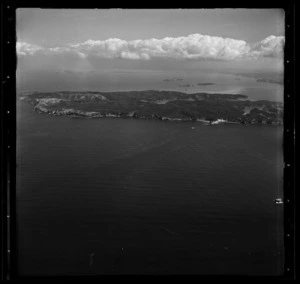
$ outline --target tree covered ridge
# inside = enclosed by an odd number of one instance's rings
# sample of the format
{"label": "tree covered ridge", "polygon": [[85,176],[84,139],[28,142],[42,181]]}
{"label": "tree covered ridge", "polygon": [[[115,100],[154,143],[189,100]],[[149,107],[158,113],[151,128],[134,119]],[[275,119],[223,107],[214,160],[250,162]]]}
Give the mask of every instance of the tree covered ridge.
{"label": "tree covered ridge", "polygon": [[103,117],[107,116],[130,117],[151,119],[190,120],[205,120],[211,122],[221,119],[230,122],[235,122],[245,124],[268,124],[283,125],[283,103],[264,100],[253,101],[249,100],[247,96],[240,94],[223,94],[195,93],[191,94],[175,91],[144,90],[144,91],[108,92],[93,92],[89,91],[79,92],[66,91],[56,92],[40,92],[20,93],[20,99],[25,100],[34,106],[36,111],[57,115],[68,115],[80,117]]}

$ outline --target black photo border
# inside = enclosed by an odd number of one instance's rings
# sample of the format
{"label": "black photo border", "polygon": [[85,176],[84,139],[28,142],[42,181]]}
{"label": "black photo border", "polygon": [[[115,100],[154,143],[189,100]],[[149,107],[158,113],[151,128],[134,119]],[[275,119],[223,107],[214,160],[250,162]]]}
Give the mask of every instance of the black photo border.
{"label": "black photo border", "polygon": [[[1,33],[1,86],[0,111],[1,135],[0,139],[1,147],[1,195],[2,199],[1,216],[2,255],[1,280],[70,280],[77,279],[81,280],[101,278],[103,276],[84,276],[22,277],[18,275],[18,249],[17,245],[16,182],[16,114],[16,69],[17,65],[16,44],[16,9],[21,8],[118,8],[122,5],[116,7],[97,5],[77,5],[73,2],[72,4],[56,4],[52,2],[32,1],[6,1],[0,5]],[[285,10],[285,39],[284,62],[284,140],[283,144],[284,154],[284,236],[285,258],[283,275],[273,276],[207,275],[198,275],[202,278],[208,278],[212,280],[234,279],[241,280],[245,278],[252,280],[260,279],[267,280],[294,280],[296,276],[295,247],[295,215],[296,211],[295,180],[295,107],[296,103],[295,90],[295,4],[287,4],[280,6],[264,6],[256,5],[252,7],[248,6],[244,7],[239,3],[236,7],[230,6],[226,7],[216,6],[202,6],[201,8],[280,8]],[[157,7],[141,7],[150,9],[161,8],[172,8],[170,7]],[[125,8],[142,8],[134,6]],[[192,6],[184,8],[200,8]]]}

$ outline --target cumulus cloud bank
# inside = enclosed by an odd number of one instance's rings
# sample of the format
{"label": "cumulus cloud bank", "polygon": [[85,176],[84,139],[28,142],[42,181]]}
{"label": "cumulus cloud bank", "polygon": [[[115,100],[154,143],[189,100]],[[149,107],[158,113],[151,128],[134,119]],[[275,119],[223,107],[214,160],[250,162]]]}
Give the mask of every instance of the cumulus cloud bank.
{"label": "cumulus cloud bank", "polygon": [[94,57],[109,58],[135,59],[148,60],[152,58],[187,59],[210,60],[232,60],[267,57],[282,57],[285,39],[284,36],[270,36],[259,42],[255,43],[250,43],[240,40],[197,34],[193,34],[185,37],[166,37],[162,39],[151,39],[127,41],[116,38],[111,38],[103,41],[97,40],[89,40],[82,43],[65,45],[52,48],[47,48],[23,42],[17,42],[17,54],[20,56],[32,55],[39,53],[47,55],[64,54],[74,54],[82,58]]}
{"label": "cumulus cloud bank", "polygon": [[28,55],[26,54],[32,55],[38,51],[44,49],[41,47],[36,45],[23,42],[17,42],[16,46],[17,54],[21,56],[22,55]]}

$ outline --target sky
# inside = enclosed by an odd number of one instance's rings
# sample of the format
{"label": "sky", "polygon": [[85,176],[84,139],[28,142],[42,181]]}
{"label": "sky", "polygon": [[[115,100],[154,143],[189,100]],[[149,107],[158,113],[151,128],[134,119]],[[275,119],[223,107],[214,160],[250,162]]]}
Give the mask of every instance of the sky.
{"label": "sky", "polygon": [[283,68],[284,24],[284,11],[279,9],[168,9],[164,10],[152,9],[143,10],[119,9],[43,9],[23,8],[17,10],[17,42],[18,68],[40,70],[48,69],[73,70],[82,71],[120,69],[162,69],[167,70],[182,69],[209,69],[228,70],[232,69],[253,70],[263,69],[270,70],[278,70]]}

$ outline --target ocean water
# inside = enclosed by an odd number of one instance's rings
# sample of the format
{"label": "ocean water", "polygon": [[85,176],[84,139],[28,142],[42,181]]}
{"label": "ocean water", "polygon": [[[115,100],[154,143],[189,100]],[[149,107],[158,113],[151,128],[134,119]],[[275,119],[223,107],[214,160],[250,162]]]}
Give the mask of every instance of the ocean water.
{"label": "ocean water", "polygon": [[283,272],[284,249],[283,244],[283,206],[274,204],[273,199],[283,194],[282,127],[229,125],[206,126],[199,123],[111,118],[99,119],[80,119],[65,117],[56,117],[35,113],[30,105],[25,102],[18,102],[17,109],[17,218],[18,266],[20,275],[67,275],[124,274],[206,274],[277,275]]}
{"label": "ocean water", "polygon": [[[80,91],[85,90],[109,92],[115,91],[147,90],[151,89],[180,91],[188,93],[204,92],[211,93],[219,93],[242,94],[247,95],[250,100],[262,100],[262,99],[283,102],[283,85],[271,83],[257,82],[255,78],[217,72],[201,72],[197,71],[193,72],[147,71],[116,71],[91,72],[49,71],[29,71],[18,74],[18,87],[19,91],[50,91],[75,90]],[[178,78],[183,79],[180,81],[165,81],[163,80]],[[197,85],[200,83],[214,83],[211,85]]]}

